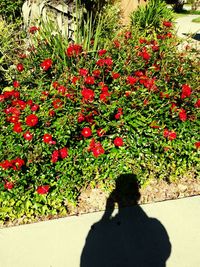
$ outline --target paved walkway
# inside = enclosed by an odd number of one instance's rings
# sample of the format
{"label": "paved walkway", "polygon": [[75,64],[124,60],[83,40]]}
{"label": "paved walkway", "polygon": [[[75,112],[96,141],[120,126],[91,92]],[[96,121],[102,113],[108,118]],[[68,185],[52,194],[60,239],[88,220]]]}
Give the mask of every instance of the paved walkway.
{"label": "paved walkway", "polygon": [[200,23],[196,23],[192,22],[193,19],[199,17],[200,17],[200,15],[186,15],[186,16],[178,18],[176,21],[176,25],[177,33],[178,36],[183,38],[187,38],[187,34],[199,34],[200,36]]}
{"label": "paved walkway", "polygon": [[165,261],[167,267],[200,267],[200,196],[139,206],[114,211],[112,215],[112,219],[109,219],[110,211],[94,213],[27,225],[0,229],[0,266],[5,267],[109,267],[165,267]]}

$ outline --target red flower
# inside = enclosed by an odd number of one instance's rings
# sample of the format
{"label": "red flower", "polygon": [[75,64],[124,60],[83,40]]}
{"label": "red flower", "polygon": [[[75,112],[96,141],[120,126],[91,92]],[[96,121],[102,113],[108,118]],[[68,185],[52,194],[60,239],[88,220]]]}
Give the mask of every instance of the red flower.
{"label": "red flower", "polygon": [[92,134],[92,132],[90,128],[88,127],[86,127],[82,129],[81,134],[85,137],[87,138],[91,136]]}
{"label": "red flower", "polygon": [[13,131],[17,133],[21,133],[22,131],[21,123],[15,123],[13,129]]}
{"label": "red flower", "polygon": [[189,85],[185,84],[183,85],[182,86],[182,90],[181,99],[183,99],[189,97],[190,97],[191,93],[192,93],[191,88]]}
{"label": "red flower", "polygon": [[98,55],[101,56],[102,56],[107,53],[107,50],[103,49],[102,49],[98,51]]}
{"label": "red flower", "polygon": [[5,170],[6,170],[12,167],[12,165],[11,161],[7,160],[4,160],[4,161],[0,163],[0,167],[1,167]]}
{"label": "red flower", "polygon": [[31,114],[27,116],[26,119],[26,124],[31,127],[33,127],[37,125],[38,121],[38,117],[36,115],[32,114]]}
{"label": "red flower", "polygon": [[117,79],[121,76],[120,75],[119,73],[114,73],[113,71],[112,76],[113,79]]}
{"label": "red flower", "polygon": [[97,69],[95,71],[94,69],[92,73],[94,77],[99,77],[99,76],[101,73],[101,71]]}
{"label": "red flower", "polygon": [[83,68],[80,68],[79,70],[79,74],[82,76],[87,76],[88,72],[88,70]]}
{"label": "red flower", "polygon": [[40,29],[38,28],[40,27],[33,26],[32,25],[29,29],[29,31],[32,35],[33,34]]}
{"label": "red flower", "polygon": [[163,26],[171,28],[169,27],[172,27],[172,23],[169,21],[163,21]]}
{"label": "red flower", "polygon": [[195,104],[194,106],[197,108],[200,108],[200,99],[198,99]]}
{"label": "red flower", "polygon": [[56,163],[58,161],[59,157],[59,150],[54,150],[51,157],[51,161],[52,163]]}
{"label": "red flower", "polygon": [[179,113],[179,117],[181,121],[186,121],[187,120],[187,116],[186,112],[182,107]]}
{"label": "red flower", "polygon": [[67,157],[68,155],[68,149],[65,147],[59,150],[60,154],[60,157],[63,159]]}
{"label": "red flower", "polygon": [[137,78],[130,76],[128,76],[127,79],[127,83],[131,85],[133,85],[137,82]]}
{"label": "red flower", "polygon": [[11,160],[12,168],[15,170],[20,170],[23,165],[25,165],[25,164],[24,160],[20,158],[15,158],[17,159]]}
{"label": "red flower", "polygon": [[92,150],[92,152],[94,156],[95,158],[96,156],[96,158],[105,153],[105,151],[101,144],[100,143],[96,143],[98,144],[95,144],[95,146]]}
{"label": "red flower", "polygon": [[52,142],[52,135],[48,134],[44,134],[43,138],[43,142],[49,144]]}
{"label": "red flower", "polygon": [[14,183],[6,181],[4,185],[4,188],[10,190],[14,187]]}
{"label": "red flower", "polygon": [[114,145],[118,147],[123,146],[124,142],[123,144],[123,139],[120,137],[116,137],[114,140]]}
{"label": "red flower", "polygon": [[85,117],[81,112],[78,116],[78,123],[80,123],[84,121],[85,119]]}
{"label": "red flower", "polygon": [[62,107],[63,103],[60,99],[55,99],[52,103],[54,107],[54,109],[57,109]]}
{"label": "red flower", "polygon": [[53,110],[49,110],[49,116],[54,117],[55,115],[55,111]]}
{"label": "red flower", "polygon": [[164,129],[163,134],[164,137],[169,139],[170,140],[174,140],[177,136],[177,134],[173,131],[169,131],[168,129]]}
{"label": "red flower", "polygon": [[109,95],[110,97],[110,93],[106,91],[104,93],[103,91],[100,95],[100,100],[104,102],[107,102],[108,100]]}
{"label": "red flower", "polygon": [[38,104],[34,104],[31,108],[31,111],[37,111],[39,109],[39,105]]}
{"label": "red flower", "polygon": [[94,91],[90,89],[84,88],[81,92],[82,95],[84,100],[87,101],[91,101],[91,103],[94,99],[95,95]]}
{"label": "red flower", "polygon": [[41,185],[43,186],[38,186],[37,191],[37,193],[43,195],[43,194],[47,194],[50,188],[50,186],[48,185]]}
{"label": "red flower", "polygon": [[22,63],[18,63],[17,66],[16,66],[18,71],[21,72],[24,70],[24,67]]}
{"label": "red flower", "polygon": [[119,113],[115,114],[115,119],[120,119],[120,118],[123,113],[123,109],[122,108],[118,108],[118,112]]}
{"label": "red flower", "polygon": [[42,68],[42,69],[46,71],[50,68],[51,68],[52,64],[53,64],[52,60],[48,58],[49,59],[45,59],[40,65]]}
{"label": "red flower", "polygon": [[30,132],[31,131],[26,131],[23,135],[24,139],[28,141],[32,140],[33,136]]}
{"label": "red flower", "polygon": [[198,150],[200,147],[200,141],[196,141],[198,142],[195,142],[195,146]]}
{"label": "red flower", "polygon": [[148,61],[150,58],[151,57],[149,53],[144,49],[143,51],[139,53],[139,57],[140,55],[144,60]]}
{"label": "red flower", "polygon": [[77,44],[70,44],[68,48],[66,49],[66,53],[68,57],[77,56],[82,52],[82,46],[81,46]]}
{"label": "red flower", "polygon": [[13,86],[14,88],[18,88],[20,85],[20,83],[16,80],[14,81],[13,82]]}
{"label": "red flower", "polygon": [[92,76],[87,76],[86,78],[85,76],[84,82],[87,84],[93,85],[95,82],[95,78]]}
{"label": "red flower", "polygon": [[168,138],[169,140],[173,140],[176,139],[177,135],[174,131],[170,131],[172,132],[169,132]]}
{"label": "red flower", "polygon": [[97,135],[100,137],[101,137],[105,134],[105,130],[104,130],[101,128],[100,127],[97,131]]}
{"label": "red flower", "polygon": [[168,129],[164,129],[163,134],[163,135],[166,139],[169,135],[169,131],[170,132]]}
{"label": "red flower", "polygon": [[61,85],[57,87],[58,92],[62,94],[63,96],[65,94],[67,90],[66,87],[65,87],[62,85]]}

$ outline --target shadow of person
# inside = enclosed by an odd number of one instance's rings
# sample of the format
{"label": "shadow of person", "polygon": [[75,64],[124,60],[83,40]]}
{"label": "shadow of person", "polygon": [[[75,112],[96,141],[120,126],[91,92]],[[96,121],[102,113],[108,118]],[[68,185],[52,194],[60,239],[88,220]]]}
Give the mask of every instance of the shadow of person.
{"label": "shadow of person", "polygon": [[[157,219],[148,217],[140,206],[137,205],[140,195],[138,185],[136,178],[133,174],[126,174],[118,177],[115,190],[111,194],[107,200],[106,209],[104,214],[100,221],[92,225],[91,229],[86,239],[85,245],[82,252],[80,266],[83,267],[162,267],[166,266],[166,261],[170,255],[171,250],[171,246],[168,235],[164,227]],[[118,205],[118,213],[112,217],[113,210],[116,202]]]}

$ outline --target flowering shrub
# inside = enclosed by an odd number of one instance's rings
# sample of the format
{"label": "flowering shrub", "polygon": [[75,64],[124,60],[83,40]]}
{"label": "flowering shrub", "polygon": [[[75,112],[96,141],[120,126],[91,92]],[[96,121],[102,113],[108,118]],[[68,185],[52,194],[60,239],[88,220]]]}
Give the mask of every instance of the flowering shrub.
{"label": "flowering shrub", "polygon": [[55,52],[48,42],[38,38],[38,43],[28,48],[29,52],[22,57],[18,57],[15,62],[16,66],[12,74],[14,78],[13,83],[9,88],[3,88],[0,97],[1,126],[0,141],[1,146],[0,157],[0,182],[1,216],[3,221],[21,218],[25,221],[34,220],[35,217],[46,215],[67,214],[67,202],[75,200],[82,189],[90,183],[113,182],[120,174],[134,172],[140,183],[144,183],[147,179],[154,178],[174,179],[188,171],[197,176],[200,168],[199,161],[199,110],[198,67],[195,61],[178,52],[176,48],[177,42],[171,30],[171,25],[165,21],[159,34],[154,33],[148,37],[142,36],[140,32],[123,32],[112,43],[109,48],[100,50],[96,52],[84,51],[80,44],[69,44],[60,54]]}

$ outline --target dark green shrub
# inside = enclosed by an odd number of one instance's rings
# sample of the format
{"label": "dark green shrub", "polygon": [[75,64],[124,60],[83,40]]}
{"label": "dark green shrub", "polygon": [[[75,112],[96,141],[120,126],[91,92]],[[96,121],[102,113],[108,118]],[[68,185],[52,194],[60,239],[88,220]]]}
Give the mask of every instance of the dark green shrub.
{"label": "dark green shrub", "polygon": [[20,18],[21,14],[21,9],[24,2],[23,0],[1,0],[0,3],[0,15],[8,21],[10,21],[14,20],[18,18]]}
{"label": "dark green shrub", "polygon": [[165,1],[161,0],[149,0],[147,4],[148,5],[142,6],[142,5],[135,11],[131,14],[131,23],[133,27],[138,27],[142,29],[146,29],[153,28],[159,30],[161,27],[162,21],[167,20],[167,21],[171,21],[173,17],[173,12],[169,9],[168,9],[166,4]]}
{"label": "dark green shrub", "polygon": [[198,82],[199,69],[198,62],[195,58],[186,57],[177,51],[177,41],[171,29],[171,23],[165,23],[159,33],[154,31],[146,37],[141,30],[123,32],[115,39],[107,50],[94,51],[91,46],[88,51],[82,49],[82,44],[65,44],[55,35],[50,35],[49,39],[42,37],[42,29],[35,28],[30,29],[35,38],[31,42],[26,52],[17,56],[14,61],[15,69],[10,72],[14,82],[7,88],[2,88],[4,92],[0,96],[0,144],[1,148],[0,153],[0,217],[2,221],[21,219],[25,222],[34,220],[38,217],[48,215],[66,215],[69,201],[76,201],[82,189],[90,184],[113,183],[120,174],[129,173],[134,173],[141,184],[152,178],[174,180],[188,172],[192,172],[194,177],[198,177],[200,169],[199,153],[200,143],[199,136],[200,106]]}

